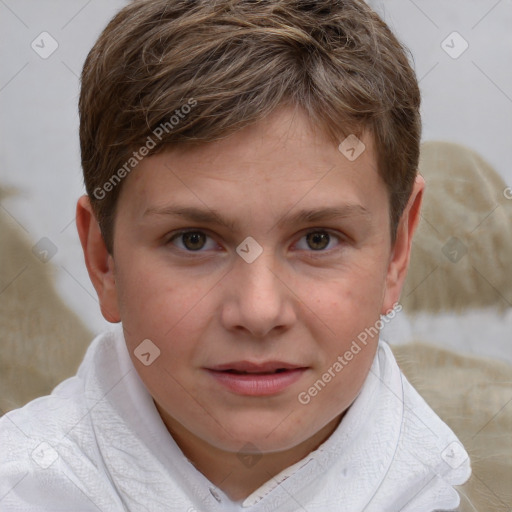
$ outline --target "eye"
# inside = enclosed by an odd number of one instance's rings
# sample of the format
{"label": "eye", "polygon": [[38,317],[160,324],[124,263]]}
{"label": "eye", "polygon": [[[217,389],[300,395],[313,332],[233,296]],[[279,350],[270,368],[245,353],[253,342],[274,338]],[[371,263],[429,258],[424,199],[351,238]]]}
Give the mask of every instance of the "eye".
{"label": "eye", "polygon": [[[315,230],[308,233],[304,235],[296,246],[300,250],[306,250],[321,251],[325,252],[336,247],[340,242],[340,237],[329,232],[325,230]],[[306,243],[306,248],[303,243],[301,248],[300,246],[303,239]],[[338,243],[335,243],[336,239]]]}
{"label": "eye", "polygon": [[[191,252],[197,252],[206,247],[206,249],[213,249],[216,247],[216,243],[207,235],[204,232],[196,230],[191,230],[189,231],[182,231],[174,235],[169,239],[169,243],[176,245],[179,249]],[[210,241],[210,247],[207,246],[208,238]],[[181,244],[177,243],[181,241]]]}

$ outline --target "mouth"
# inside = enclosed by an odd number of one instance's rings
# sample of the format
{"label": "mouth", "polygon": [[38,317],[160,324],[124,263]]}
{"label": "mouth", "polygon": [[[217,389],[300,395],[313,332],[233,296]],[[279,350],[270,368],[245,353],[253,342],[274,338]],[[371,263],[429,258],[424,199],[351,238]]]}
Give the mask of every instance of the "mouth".
{"label": "mouth", "polygon": [[239,375],[268,375],[280,373],[285,372],[290,370],[282,368],[272,371],[250,371],[236,370],[234,369],[222,370],[226,373],[231,373]]}
{"label": "mouth", "polygon": [[277,361],[272,361],[260,363],[254,363],[246,361],[240,361],[216,366],[206,369],[216,382],[233,393],[249,396],[266,396],[280,393],[299,380],[308,368],[303,366]]}
{"label": "mouth", "polygon": [[254,362],[246,361],[236,361],[207,368],[213,371],[221,371],[245,374],[245,373],[256,374],[269,374],[302,368],[304,367],[301,365],[278,361]]}

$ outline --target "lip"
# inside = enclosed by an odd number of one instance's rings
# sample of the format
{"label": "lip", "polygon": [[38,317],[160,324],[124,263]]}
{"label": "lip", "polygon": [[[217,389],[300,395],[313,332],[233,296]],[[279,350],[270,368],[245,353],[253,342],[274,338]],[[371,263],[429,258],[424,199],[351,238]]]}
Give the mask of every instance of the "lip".
{"label": "lip", "polygon": [[270,361],[258,363],[246,361],[239,361],[215,366],[210,368],[206,368],[207,372],[221,385],[231,391],[237,394],[249,396],[267,396],[277,394],[281,392],[299,380],[308,368],[298,365],[277,361]]}
{"label": "lip", "polygon": [[227,370],[243,371],[253,373],[264,373],[273,372],[280,369],[290,370],[293,369],[302,368],[301,365],[289,363],[281,361],[266,361],[262,362],[240,361],[236,361],[210,367],[207,369],[215,371],[229,371]]}

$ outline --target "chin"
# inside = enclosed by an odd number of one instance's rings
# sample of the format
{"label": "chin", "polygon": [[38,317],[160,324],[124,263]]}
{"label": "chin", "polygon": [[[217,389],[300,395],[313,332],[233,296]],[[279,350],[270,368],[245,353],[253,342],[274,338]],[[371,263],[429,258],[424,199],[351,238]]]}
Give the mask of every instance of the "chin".
{"label": "chin", "polygon": [[[273,422],[259,422],[253,421],[248,424],[242,424],[236,429],[232,427],[228,429],[230,436],[226,437],[223,430],[221,436],[223,437],[209,440],[204,439],[219,449],[231,452],[239,452],[245,446],[244,450],[249,452],[253,449],[255,453],[266,453],[284,451],[295,447],[303,442],[316,433],[316,430],[310,431],[298,430],[297,424],[290,425],[282,422],[282,417]],[[249,424],[250,428],[246,427]]]}

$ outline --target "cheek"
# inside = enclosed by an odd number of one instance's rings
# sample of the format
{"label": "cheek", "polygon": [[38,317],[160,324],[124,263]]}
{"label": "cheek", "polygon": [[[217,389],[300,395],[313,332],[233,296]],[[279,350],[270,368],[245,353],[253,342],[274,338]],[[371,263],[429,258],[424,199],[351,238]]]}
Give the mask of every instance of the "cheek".
{"label": "cheek", "polygon": [[[341,392],[333,395],[333,400],[343,397],[350,399],[358,390],[373,360],[379,336],[379,332],[376,325],[380,317],[385,281],[385,272],[384,265],[378,265],[379,259],[374,255],[363,260],[346,271],[340,271],[336,278],[317,283],[314,294],[309,293],[309,299],[302,311],[304,318],[308,318],[309,329],[317,340],[318,346],[322,346],[319,373],[330,371],[337,375],[332,380],[332,389],[338,388]],[[333,366],[341,355],[343,369],[336,372]],[[327,392],[324,399],[328,399]],[[341,369],[338,364],[336,369]]]}
{"label": "cheek", "polygon": [[311,401],[309,411],[323,420],[327,419],[337,411],[346,410],[354,400],[365,380],[374,358],[379,337],[375,325],[380,316],[379,287],[369,283],[365,285],[361,280],[356,282],[343,280],[331,284],[317,295],[316,303],[320,314],[317,316],[309,312],[310,323],[309,328],[316,340],[318,348],[318,364],[310,381],[304,387],[303,391]]}
{"label": "cheek", "polygon": [[[201,341],[210,318],[212,317],[211,306],[207,292],[209,288],[201,286],[201,281],[185,278],[177,272],[167,274],[156,266],[142,265],[138,267],[131,265],[129,275],[124,275],[120,282],[120,299],[124,333],[129,352],[137,371],[154,398],[164,403],[170,400],[169,395],[175,397],[173,408],[179,408],[184,396],[182,386],[186,387],[189,393],[194,393],[195,383],[190,369],[198,359],[197,354],[202,351]],[[137,357],[137,350],[143,340],[149,339],[158,349],[158,356],[149,366],[145,366]]]}
{"label": "cheek", "polygon": [[187,338],[193,338],[202,328],[199,319],[208,319],[208,292],[211,287],[208,279],[193,279],[177,271],[169,272],[169,269],[149,261],[145,264],[143,258],[134,258],[121,268],[116,277],[120,309],[124,327],[130,339],[130,344],[137,343],[139,339],[150,338],[164,349],[172,341],[175,346],[172,350],[179,350],[178,340],[183,339],[183,332],[187,333]]}
{"label": "cheek", "polygon": [[382,265],[378,266],[369,259],[367,266],[363,262],[348,269],[340,271],[338,275],[334,274],[329,279],[313,285],[306,295],[314,306],[311,310],[318,313],[318,317],[325,322],[325,327],[331,330],[331,334],[338,335],[342,339],[347,340],[347,334],[357,334],[358,329],[363,329],[377,320],[380,316],[380,312],[385,286],[385,270]]}

